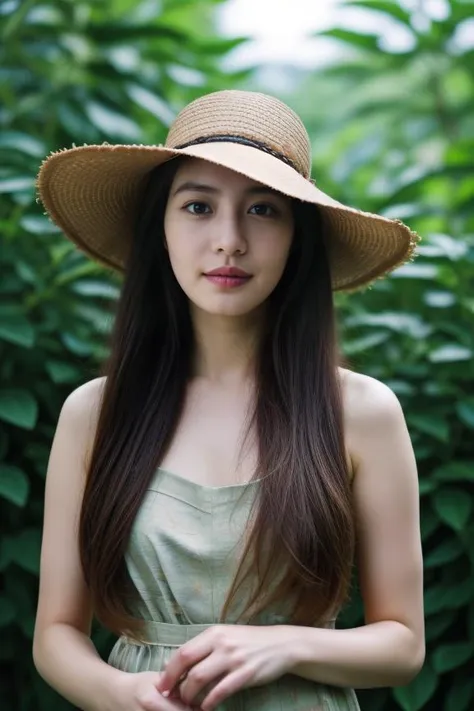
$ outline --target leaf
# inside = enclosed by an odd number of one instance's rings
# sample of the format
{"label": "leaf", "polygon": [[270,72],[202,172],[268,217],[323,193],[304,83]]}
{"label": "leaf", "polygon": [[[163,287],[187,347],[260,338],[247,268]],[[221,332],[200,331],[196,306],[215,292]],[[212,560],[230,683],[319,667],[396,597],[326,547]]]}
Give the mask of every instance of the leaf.
{"label": "leaf", "polygon": [[409,12],[403,9],[399,2],[393,2],[393,0],[348,0],[344,5],[350,8],[353,7],[359,7],[367,9],[371,11],[380,12],[402,23],[411,29],[412,29],[411,20],[411,16]]}
{"label": "leaf", "polygon": [[442,256],[452,261],[456,261],[465,256],[468,250],[468,244],[449,235],[438,233],[430,233],[429,240],[430,244],[425,246],[425,249],[430,247],[430,256]]}
{"label": "leaf", "polygon": [[149,23],[141,25],[133,25],[129,23],[110,22],[89,24],[87,28],[87,36],[104,46],[115,44],[132,43],[138,40],[149,39],[170,39],[178,43],[182,43],[188,41],[188,36],[174,27]]}
{"label": "leaf", "polygon": [[407,263],[396,269],[391,275],[391,279],[407,278],[418,279],[435,280],[438,276],[439,270],[436,264],[423,264]]}
{"label": "leaf", "polygon": [[20,226],[26,231],[32,234],[37,235],[59,233],[60,229],[47,217],[42,215],[24,215],[20,221]]}
{"label": "leaf", "polygon": [[463,554],[464,550],[462,544],[457,538],[451,537],[439,545],[436,549],[425,555],[424,562],[425,568],[440,566],[455,560]]}
{"label": "leaf", "polygon": [[21,315],[17,315],[14,317],[10,317],[0,314],[0,338],[11,343],[27,348],[31,348],[33,346],[35,339],[35,333],[32,326],[25,316]]}
{"label": "leaf", "polygon": [[438,678],[428,662],[425,662],[424,666],[417,676],[408,686],[398,687],[393,690],[393,694],[403,711],[420,711],[434,694],[438,684]]}
{"label": "leaf", "polygon": [[459,417],[466,425],[472,429],[474,429],[474,398],[466,398],[461,401],[456,403],[456,410]]}
{"label": "leaf", "polygon": [[456,362],[460,361],[471,360],[474,354],[472,350],[463,346],[456,344],[451,344],[442,346],[430,352],[428,355],[429,360],[434,363],[447,362]]}
{"label": "leaf", "polygon": [[120,289],[115,285],[102,281],[90,279],[83,279],[72,284],[71,288],[74,292],[83,296],[87,296],[103,298],[116,300],[120,294]]}
{"label": "leaf", "polygon": [[365,51],[380,53],[378,36],[375,34],[364,34],[340,28],[335,28],[315,33],[315,37],[329,37],[335,39],[358,49],[367,50]]}
{"label": "leaf", "polygon": [[29,480],[25,473],[16,466],[4,463],[0,463],[0,496],[20,507],[24,507],[27,501],[30,487]]}
{"label": "leaf", "polygon": [[467,523],[471,514],[473,505],[473,501],[469,494],[461,490],[444,488],[437,491],[433,496],[433,505],[441,520],[452,528],[457,531],[461,531]]}
{"label": "leaf", "polygon": [[425,413],[413,413],[407,412],[407,420],[411,426],[439,440],[443,442],[447,442],[449,438],[449,428],[446,419],[437,415]]}
{"label": "leaf", "polygon": [[447,693],[444,707],[444,711],[471,711],[474,706],[474,679],[466,677],[459,678],[455,677],[450,688]]}
{"label": "leaf", "polygon": [[0,193],[10,193],[34,189],[34,178],[30,177],[13,177],[11,178],[0,179]]}
{"label": "leaf", "polygon": [[41,158],[47,153],[46,145],[31,135],[18,131],[3,131],[0,135],[0,148],[5,149],[10,149],[21,152],[36,158]]}
{"label": "leaf", "polygon": [[419,316],[415,314],[405,313],[400,311],[394,312],[383,311],[378,313],[370,313],[360,314],[346,319],[346,327],[368,326],[383,327],[398,333],[406,333],[415,338],[426,338],[432,332],[432,328]]}
{"label": "leaf", "polygon": [[0,419],[24,429],[33,429],[36,423],[38,414],[38,405],[36,399],[25,389],[0,389]]}
{"label": "leaf", "polygon": [[451,671],[467,662],[474,655],[474,645],[470,642],[457,643],[449,644],[438,647],[433,653],[432,657],[433,667],[438,674],[440,674]]}
{"label": "leaf", "polygon": [[429,290],[424,293],[423,298],[425,304],[433,308],[448,308],[454,306],[456,303],[456,297],[453,293],[449,291],[433,290]]}
{"label": "leaf", "polygon": [[91,343],[85,339],[81,338],[70,332],[65,332],[60,334],[61,339],[66,348],[74,354],[80,356],[88,356],[92,353],[93,349]]}
{"label": "leaf", "polygon": [[64,383],[73,383],[79,380],[81,375],[79,369],[68,363],[54,360],[45,360],[45,367],[52,381],[59,384]]}
{"label": "leaf", "polygon": [[175,113],[161,96],[160,97],[149,90],[138,84],[129,84],[127,87],[127,92],[131,99],[158,119],[168,128],[175,118]]}
{"label": "leaf", "polygon": [[343,344],[344,353],[348,355],[353,355],[358,353],[367,351],[385,342],[390,338],[390,334],[386,332],[376,332],[363,336],[357,339],[349,340],[346,339]]}
{"label": "leaf", "polygon": [[142,134],[138,125],[131,119],[108,106],[97,101],[89,100],[85,105],[85,110],[91,122],[101,130],[105,135],[129,141],[140,141],[142,138]]}
{"label": "leaf", "polygon": [[474,461],[454,461],[434,469],[431,476],[439,481],[451,482],[454,481],[474,481]]}
{"label": "leaf", "polygon": [[420,496],[424,496],[424,495],[432,493],[437,487],[437,482],[430,480],[429,480],[424,479],[419,481],[419,492]]}
{"label": "leaf", "polygon": [[29,528],[24,530],[17,537],[9,539],[8,551],[11,556],[11,559],[26,571],[36,574],[39,572],[39,567],[41,544],[41,534],[39,529],[33,529]]}

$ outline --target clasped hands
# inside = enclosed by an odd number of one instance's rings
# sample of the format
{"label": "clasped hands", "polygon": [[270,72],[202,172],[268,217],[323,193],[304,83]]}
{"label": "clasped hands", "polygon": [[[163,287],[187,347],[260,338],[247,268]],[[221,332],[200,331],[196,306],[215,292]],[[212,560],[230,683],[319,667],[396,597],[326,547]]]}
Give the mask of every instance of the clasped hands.
{"label": "clasped hands", "polygon": [[173,654],[166,665],[157,689],[163,695],[179,699],[190,706],[198,704],[201,711],[212,711],[226,699],[241,689],[266,684],[291,671],[293,663],[292,654],[297,628],[285,625],[259,626],[241,625],[215,625],[184,644]]}

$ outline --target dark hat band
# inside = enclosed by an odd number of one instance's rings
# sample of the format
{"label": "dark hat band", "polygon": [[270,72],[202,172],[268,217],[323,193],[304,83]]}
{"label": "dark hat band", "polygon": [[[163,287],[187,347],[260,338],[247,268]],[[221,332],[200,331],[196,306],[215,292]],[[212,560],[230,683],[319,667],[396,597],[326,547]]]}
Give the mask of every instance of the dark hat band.
{"label": "dark hat band", "polygon": [[285,155],[269,147],[269,146],[262,142],[235,135],[223,135],[215,135],[200,137],[188,142],[172,147],[178,150],[186,148],[193,145],[216,142],[233,142],[249,146],[263,151],[282,161],[301,174],[292,160]]}

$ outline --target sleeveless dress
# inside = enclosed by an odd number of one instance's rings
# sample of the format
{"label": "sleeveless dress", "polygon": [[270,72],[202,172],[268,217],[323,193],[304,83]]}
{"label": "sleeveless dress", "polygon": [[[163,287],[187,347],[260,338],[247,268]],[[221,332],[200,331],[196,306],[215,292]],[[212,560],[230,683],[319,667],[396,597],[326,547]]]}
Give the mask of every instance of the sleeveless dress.
{"label": "sleeveless dress", "polygon": [[[124,635],[117,640],[108,658],[109,665],[128,672],[161,671],[169,658],[178,647],[218,622],[221,609],[234,574],[237,558],[236,548],[246,524],[259,480],[247,484],[216,487],[200,485],[159,467],[153,476],[133,525],[125,557],[127,568],[139,594],[133,613],[146,621],[146,640],[138,643]],[[360,711],[353,689],[323,685],[292,674],[287,674],[270,683],[241,690],[218,706],[218,711]],[[258,620],[258,624],[286,624],[285,617],[267,610]]]}

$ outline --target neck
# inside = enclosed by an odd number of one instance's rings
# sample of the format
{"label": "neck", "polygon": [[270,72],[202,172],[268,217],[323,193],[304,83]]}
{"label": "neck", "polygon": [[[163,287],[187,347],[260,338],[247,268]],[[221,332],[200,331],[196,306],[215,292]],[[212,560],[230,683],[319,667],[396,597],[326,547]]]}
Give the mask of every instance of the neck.
{"label": "neck", "polygon": [[247,380],[252,376],[262,325],[262,313],[246,314],[242,316],[226,316],[210,314],[194,308],[192,314],[196,347],[194,355],[193,368],[193,376],[206,379],[217,383],[234,383]]}

